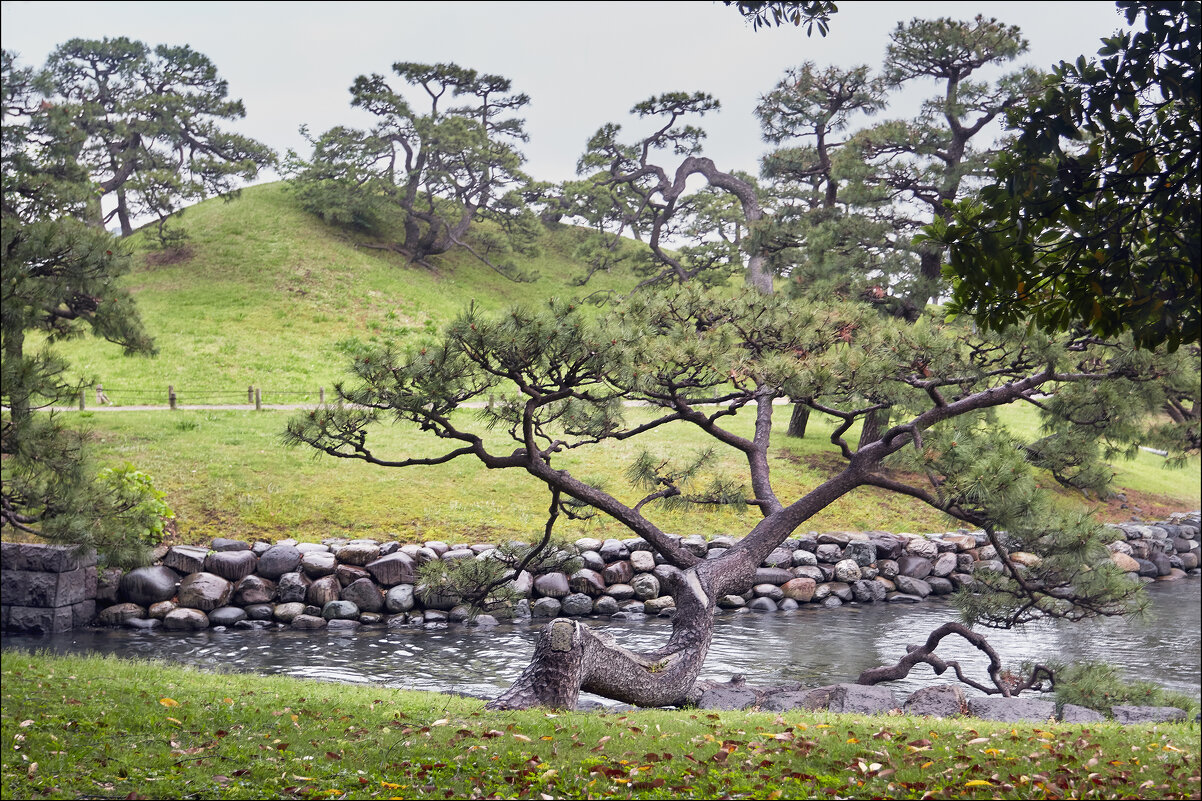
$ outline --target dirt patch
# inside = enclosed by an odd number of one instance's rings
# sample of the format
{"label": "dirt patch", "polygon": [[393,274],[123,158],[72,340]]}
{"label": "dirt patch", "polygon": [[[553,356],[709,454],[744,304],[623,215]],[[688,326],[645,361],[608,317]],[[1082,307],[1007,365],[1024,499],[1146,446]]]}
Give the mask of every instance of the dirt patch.
{"label": "dirt patch", "polygon": [[1134,520],[1149,521],[1158,521],[1167,519],[1170,514],[1186,511],[1180,500],[1160,495],[1127,490],[1124,494],[1126,501],[1115,498],[1102,502],[1092,502],[1088,505],[1099,521],[1109,523],[1130,522]]}
{"label": "dirt patch", "polygon": [[782,447],[776,453],[776,458],[794,465],[801,465],[823,474],[833,474],[842,471],[847,465],[847,461],[838,454],[829,451],[816,454],[800,455]]}
{"label": "dirt patch", "polygon": [[148,266],[164,266],[182,263],[191,260],[194,255],[194,250],[190,245],[177,248],[173,248],[151,252],[146,255],[145,261]]}

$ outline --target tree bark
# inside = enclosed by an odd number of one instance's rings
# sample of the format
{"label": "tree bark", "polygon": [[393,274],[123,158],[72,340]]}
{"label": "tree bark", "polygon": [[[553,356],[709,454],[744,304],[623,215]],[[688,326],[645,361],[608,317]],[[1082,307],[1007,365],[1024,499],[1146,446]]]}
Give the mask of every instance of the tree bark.
{"label": "tree bark", "polygon": [[810,407],[801,402],[794,402],[790,419],[787,429],[787,435],[791,437],[804,438],[811,410]]}
{"label": "tree bark", "polygon": [[673,619],[673,632],[666,645],[652,652],[636,653],[620,646],[607,636],[591,630],[580,622],[565,618],[555,619],[545,627],[537,643],[532,661],[509,689],[487,706],[491,709],[524,709],[539,706],[574,710],[581,690],[633,705],[647,707],[678,706],[686,703],[702,667],[713,635],[716,600],[708,575],[708,565],[702,565],[672,574],[669,590],[676,603],[677,612]]}
{"label": "tree bark", "polygon": [[864,417],[858,448],[862,448],[880,439],[882,431],[888,426],[890,415],[889,409],[880,409],[870,413]]}

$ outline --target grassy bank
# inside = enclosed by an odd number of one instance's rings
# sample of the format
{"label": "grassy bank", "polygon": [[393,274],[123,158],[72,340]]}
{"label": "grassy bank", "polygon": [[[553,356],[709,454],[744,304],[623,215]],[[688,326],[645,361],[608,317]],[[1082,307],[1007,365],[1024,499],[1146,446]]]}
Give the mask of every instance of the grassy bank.
{"label": "grassy bank", "polygon": [[597,797],[912,798],[1198,798],[1200,745],[1197,725],[1031,725],[881,716],[683,711],[643,711],[620,714],[485,711],[480,701],[433,694],[258,676],[205,673],[156,663],[106,659],[3,653],[3,797],[8,798],[510,798]]}
{"label": "grassy bank", "polygon": [[[100,459],[107,463],[131,462],[153,475],[176,511],[180,541],[201,542],[216,536],[317,540],[331,536],[373,536],[415,541],[431,539],[485,541],[532,538],[541,532],[547,503],[545,487],[519,471],[488,471],[471,458],[431,467],[391,469],[315,455],[311,449],[284,449],[278,438],[291,412],[181,411],[173,412],[103,412],[75,418],[91,429]],[[958,525],[923,503],[875,488],[861,488],[839,500],[806,523],[805,530],[937,531]],[[711,443],[693,426],[677,423],[652,432],[640,442],[615,442],[571,454],[561,462],[583,477],[610,476],[607,485],[629,504],[638,499],[619,474],[642,447],[681,459]],[[815,414],[805,440],[783,436],[789,408],[780,406],[771,455],[781,498],[797,497],[823,480],[840,461],[829,439],[832,420]],[[1202,501],[1197,462],[1183,470],[1164,470],[1162,458],[1142,451],[1134,461],[1120,463],[1118,483],[1148,519],[1173,511],[1197,508]],[[660,512],[657,521],[667,530],[683,534],[743,533],[753,525],[752,516],[704,506],[694,510]],[[441,444],[408,427],[381,427],[378,440],[383,456],[434,455]],[[560,521],[559,530],[569,536],[629,536],[625,530],[605,517],[586,521]],[[718,463],[727,474],[749,478],[735,451],[719,451]],[[1132,513],[1114,502],[1096,505],[1104,520],[1127,520]],[[752,416],[744,412],[730,424],[737,433],[751,436]],[[1026,426],[1025,410],[1004,410],[1010,425]],[[630,409],[631,420],[647,419],[649,411]],[[1064,495],[1065,503],[1080,503],[1080,496]]]}

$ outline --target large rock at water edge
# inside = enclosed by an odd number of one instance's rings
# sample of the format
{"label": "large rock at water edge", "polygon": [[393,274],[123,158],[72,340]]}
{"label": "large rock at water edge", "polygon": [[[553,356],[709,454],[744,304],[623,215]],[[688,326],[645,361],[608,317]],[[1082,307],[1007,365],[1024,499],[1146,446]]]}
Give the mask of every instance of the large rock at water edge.
{"label": "large rock at water edge", "polygon": [[119,586],[119,597],[125,601],[146,607],[160,601],[168,600],[175,596],[180,579],[179,575],[169,568],[162,566],[151,566],[136,569],[124,574],[121,578]]}
{"label": "large rock at water edge", "polygon": [[258,574],[270,579],[277,579],[282,575],[296,570],[301,563],[303,555],[301,551],[292,545],[275,545],[264,552],[259,558],[257,570]]}
{"label": "large rock at water edge", "polygon": [[1162,707],[1115,705],[1111,709],[1117,723],[1125,724],[1172,722],[1183,722],[1186,718],[1186,711],[1175,707]]}
{"label": "large rock at water edge", "polygon": [[1044,722],[1055,718],[1055,702],[1026,698],[986,696],[970,698],[968,702],[969,714],[987,720],[1010,722]]}
{"label": "large rock at water edge", "polygon": [[[178,594],[178,601],[181,607],[196,609],[207,612],[227,604],[232,595],[233,587],[231,582],[220,576],[205,572],[188,575],[180,584]],[[249,550],[241,552],[250,554]]]}
{"label": "large rock at water edge", "polygon": [[254,553],[249,550],[233,550],[229,551],[217,551],[209,554],[205,561],[205,572],[211,573],[229,581],[234,582],[256,571],[258,560]]}
{"label": "large rock at water edge", "polygon": [[167,614],[162,621],[165,629],[173,631],[191,631],[207,629],[210,624],[208,617],[202,611],[192,608],[178,608]]}
{"label": "large rock at water edge", "polygon": [[361,611],[370,612],[381,612],[384,608],[384,598],[382,592],[371,580],[365,578],[354,582],[342,589],[341,600],[353,602]]}
{"label": "large rock at water edge", "polygon": [[968,711],[967,699],[960,687],[953,685],[939,685],[922,688],[910,695],[903,704],[905,714],[940,718],[959,717]]}
{"label": "large rock at water edge", "polygon": [[403,584],[415,584],[417,576],[417,561],[399,550],[388,555],[375,560],[367,564],[366,568],[378,583],[387,587]]}

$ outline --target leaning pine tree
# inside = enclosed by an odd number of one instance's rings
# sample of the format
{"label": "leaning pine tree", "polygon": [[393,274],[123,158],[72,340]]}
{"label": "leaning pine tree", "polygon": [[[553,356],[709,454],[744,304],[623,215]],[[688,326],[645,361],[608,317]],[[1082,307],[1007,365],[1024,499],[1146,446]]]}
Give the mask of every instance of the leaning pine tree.
{"label": "leaning pine tree", "polygon": [[[640,706],[680,705],[697,696],[699,675],[714,633],[714,614],[719,598],[749,590],[759,564],[814,514],[857,487],[876,487],[914,497],[986,532],[1003,565],[1001,572],[980,571],[972,591],[958,595],[966,622],[1005,627],[1048,616],[1072,619],[1122,613],[1139,604],[1139,588],[1108,561],[1104,529],[1083,516],[1065,516],[1043,500],[1032,466],[1033,451],[993,418],[998,406],[1028,400],[1055,414],[1058,394],[1081,387],[1110,387],[1092,419],[1096,437],[1110,420],[1133,419],[1160,404],[1157,376],[1182,368],[1120,344],[1031,332],[985,341],[966,328],[925,319],[908,326],[854,306],[817,306],[751,293],[736,298],[687,287],[663,295],[637,293],[595,320],[571,302],[553,301],[491,319],[470,308],[447,331],[441,343],[404,352],[385,347],[355,357],[356,385],[339,388],[339,401],[291,420],[285,438],[329,454],[388,467],[430,465],[474,457],[489,469],[521,470],[547,485],[552,499],[543,548],[559,514],[602,513],[619,522],[671,565],[669,592],[676,603],[671,637],[657,650],[634,653],[575,620],[558,619],[546,625],[528,669],[492,705],[497,708],[573,707],[581,690]],[[778,496],[772,472],[773,401],[806,397],[811,407],[840,421],[831,438],[843,459],[842,469],[800,497]],[[704,456],[643,453],[626,473],[636,488],[622,493],[564,469],[570,453],[640,436],[664,426],[694,426],[746,461],[743,479],[714,475]],[[748,532],[717,558],[701,559],[655,522],[657,508],[689,503],[743,505],[759,516]],[[992,656],[988,692],[1013,693],[983,637],[951,622],[895,666],[864,673],[863,684],[896,678],[920,661],[945,669],[933,650],[943,636],[961,633]],[[373,427],[388,420],[414,424],[446,445],[428,455],[399,457],[377,453],[368,440]],[[454,588],[461,597],[479,601],[500,598],[517,564],[471,559],[473,585]],[[853,449],[848,433],[880,406],[861,403],[866,385],[887,396],[898,423]],[[482,410],[465,411],[464,405],[496,393],[505,399]],[[496,447],[498,431],[509,435],[511,446]],[[1019,550],[1036,558],[1011,559]]]}

